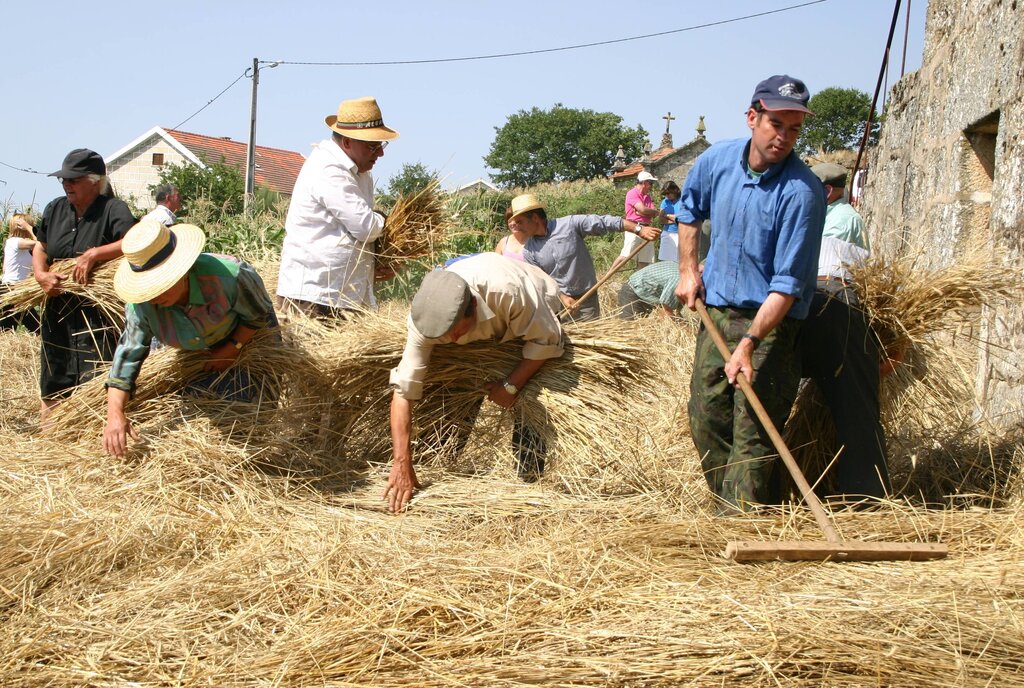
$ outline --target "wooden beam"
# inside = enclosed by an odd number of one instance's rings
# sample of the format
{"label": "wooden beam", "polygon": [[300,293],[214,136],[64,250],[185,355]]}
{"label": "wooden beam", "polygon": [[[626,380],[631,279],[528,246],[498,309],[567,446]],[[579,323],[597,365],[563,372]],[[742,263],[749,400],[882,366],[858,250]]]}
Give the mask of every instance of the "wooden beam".
{"label": "wooden beam", "polygon": [[802,560],[811,561],[919,561],[946,558],[949,547],[940,543],[903,543],[850,541],[844,542],[796,541],[763,542],[757,541],[734,541],[727,544],[725,556],[736,561]]}

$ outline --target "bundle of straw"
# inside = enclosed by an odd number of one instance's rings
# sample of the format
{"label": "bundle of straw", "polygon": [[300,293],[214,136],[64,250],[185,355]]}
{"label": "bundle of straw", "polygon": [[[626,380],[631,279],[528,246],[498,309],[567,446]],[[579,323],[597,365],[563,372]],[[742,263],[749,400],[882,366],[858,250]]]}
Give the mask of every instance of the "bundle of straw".
{"label": "bundle of straw", "polygon": [[[128,409],[129,418],[137,425],[160,421],[172,416],[183,392],[195,381],[208,375],[203,369],[208,359],[208,352],[187,352],[165,347],[153,352],[145,361]],[[258,398],[261,406],[272,408],[287,388],[288,374],[304,379],[317,379],[320,373],[302,348],[282,346],[275,330],[266,329],[260,332],[243,348],[236,363],[224,375],[242,372],[252,383],[260,386]],[[47,423],[47,434],[57,439],[72,441],[88,436],[99,437],[106,420],[106,375],[100,375],[80,386],[52,412]],[[220,401],[220,410],[235,408],[235,403]],[[249,422],[260,423],[259,417],[250,417]]]}
{"label": "bundle of straw", "polygon": [[378,266],[395,271],[406,261],[434,257],[441,246],[449,236],[452,227],[438,179],[433,180],[422,189],[411,194],[399,196],[387,219],[383,233],[377,242],[377,260]]}
{"label": "bundle of straw", "polygon": [[[567,327],[565,351],[562,357],[549,360],[524,388],[516,407],[505,413],[473,413],[485,395],[484,383],[504,378],[522,358],[522,342],[435,346],[424,386],[424,396],[415,409],[420,456],[444,456],[452,435],[451,427],[475,423],[477,433],[493,433],[518,413],[561,456],[612,454],[621,442],[620,429],[638,422],[634,410],[649,402],[655,377],[655,355],[644,330],[612,319]],[[331,394],[340,404],[341,433],[346,447],[370,459],[385,460],[389,453],[389,371],[400,362],[406,336],[405,313],[366,314],[335,330],[308,325],[309,348],[322,358],[319,366],[324,372],[323,384],[334,388]]]}
{"label": "bundle of straw", "polygon": [[[66,278],[61,283],[63,293],[81,296],[96,304],[108,319],[121,326],[124,322],[124,303],[113,289],[113,276],[117,268],[118,261],[109,261],[97,267],[92,273],[90,283],[86,285],[81,284],[72,278],[75,263],[75,259],[61,259],[53,262],[49,270]],[[45,308],[48,298],[34,278],[30,277],[10,285],[11,289],[0,297],[0,308],[9,309],[15,313],[27,311],[35,307]]]}

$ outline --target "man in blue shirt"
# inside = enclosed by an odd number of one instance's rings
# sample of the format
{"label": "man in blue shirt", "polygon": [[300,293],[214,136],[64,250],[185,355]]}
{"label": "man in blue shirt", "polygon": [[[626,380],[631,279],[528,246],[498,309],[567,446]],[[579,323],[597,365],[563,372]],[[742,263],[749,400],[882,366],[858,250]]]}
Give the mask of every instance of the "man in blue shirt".
{"label": "man in blue shirt", "polygon": [[[677,212],[680,250],[680,278],[676,293],[680,301],[693,309],[698,298],[703,298],[711,316],[734,352],[728,361],[723,360],[704,328],[698,333],[688,409],[693,440],[702,457],[702,466],[709,485],[727,509],[748,510],[752,505],[777,501],[774,486],[775,451],[747,401],[735,391],[736,376],[741,372],[749,379],[776,426],[783,427],[795,397],[800,375],[795,346],[800,321],[806,318],[815,290],[818,252],[825,211],[822,184],[792,150],[808,111],[809,94],[803,81],[779,74],[761,82],[755,90],[746,115],[752,138],[720,142],[701,155],[688,175]],[[700,223],[712,218],[711,247],[702,274],[697,261]]]}

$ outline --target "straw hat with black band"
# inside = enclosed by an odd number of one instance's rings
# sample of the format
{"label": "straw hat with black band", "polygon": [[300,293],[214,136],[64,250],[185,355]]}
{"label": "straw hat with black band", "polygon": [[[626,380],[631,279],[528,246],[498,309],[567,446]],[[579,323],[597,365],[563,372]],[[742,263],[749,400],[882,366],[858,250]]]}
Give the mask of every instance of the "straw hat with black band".
{"label": "straw hat with black band", "polygon": [[372,142],[389,141],[399,138],[398,132],[384,125],[382,113],[374,97],[361,97],[355,99],[345,100],[340,103],[336,115],[330,115],[325,118],[325,122],[331,130],[345,137],[358,140]]}
{"label": "straw hat with black band", "polygon": [[546,209],[545,204],[538,199],[534,194],[522,194],[512,199],[511,206],[511,214],[509,220],[530,211],[538,209]]}
{"label": "straw hat with black band", "polygon": [[204,248],[206,238],[202,228],[188,224],[179,224],[168,228],[156,220],[145,220],[135,225],[125,234],[121,245],[124,256],[114,276],[113,284],[116,292],[126,303],[142,303],[150,301],[168,290],[187,274]]}

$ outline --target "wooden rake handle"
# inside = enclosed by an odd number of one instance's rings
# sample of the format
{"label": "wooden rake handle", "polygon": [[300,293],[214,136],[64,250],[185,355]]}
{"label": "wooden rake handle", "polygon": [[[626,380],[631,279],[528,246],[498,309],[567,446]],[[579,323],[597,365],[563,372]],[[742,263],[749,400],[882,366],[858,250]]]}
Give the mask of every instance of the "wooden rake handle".
{"label": "wooden rake handle", "polygon": [[[803,497],[828,541],[839,544],[842,540],[831,523],[820,501],[813,491],[764,407],[744,374],[740,371],[736,376],[740,387],[767,432],[774,446],[782,458],[790,474],[796,483]],[[720,332],[710,317],[702,300],[698,298],[696,302],[696,308],[705,327],[708,331],[726,363],[730,360],[732,353]]]}
{"label": "wooden rake handle", "polygon": [[575,311],[580,305],[600,288],[604,283],[627,263],[631,260],[646,246],[654,240],[644,239],[629,255],[624,261],[601,277],[595,285],[588,290],[571,306],[566,307],[558,313],[558,319],[566,314]]}

